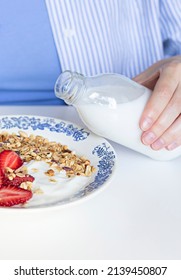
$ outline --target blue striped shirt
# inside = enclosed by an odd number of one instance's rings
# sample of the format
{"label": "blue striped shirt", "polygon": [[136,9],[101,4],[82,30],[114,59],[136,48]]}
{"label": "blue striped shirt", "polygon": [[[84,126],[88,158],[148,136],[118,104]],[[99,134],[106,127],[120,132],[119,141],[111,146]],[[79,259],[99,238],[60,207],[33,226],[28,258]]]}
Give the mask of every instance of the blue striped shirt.
{"label": "blue striped shirt", "polygon": [[111,72],[115,72],[123,74],[129,77],[135,76],[159,60],[171,56],[181,54],[181,0],[46,0],[47,7],[59,58],[62,70],[70,69],[88,75],[94,75],[100,73]]}
{"label": "blue striped shirt", "polygon": [[111,72],[121,73],[129,77],[135,76],[158,60],[176,55],[181,54],[181,0],[37,0],[0,0],[0,105],[42,105],[58,105],[62,101],[55,97],[53,90],[54,84],[60,72],[68,69],[80,72],[86,75],[92,75]]}

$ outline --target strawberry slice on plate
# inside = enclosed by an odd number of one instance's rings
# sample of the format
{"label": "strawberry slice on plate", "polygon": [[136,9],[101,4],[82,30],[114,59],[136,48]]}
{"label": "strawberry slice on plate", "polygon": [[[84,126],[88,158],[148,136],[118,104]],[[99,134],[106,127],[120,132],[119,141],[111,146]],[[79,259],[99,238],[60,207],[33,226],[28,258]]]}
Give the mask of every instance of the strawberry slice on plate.
{"label": "strawberry slice on plate", "polygon": [[0,168],[0,188],[3,183],[4,178],[4,174]]}
{"label": "strawberry slice on plate", "polygon": [[23,189],[18,187],[12,186],[5,186],[7,187],[2,186],[1,188],[0,186],[0,206],[6,207],[10,207],[16,205],[25,203],[27,201],[32,198],[32,192],[28,190]]}
{"label": "strawberry slice on plate", "polygon": [[11,185],[12,186],[16,186],[16,187],[20,186],[21,183],[26,182],[33,182],[35,178],[32,176],[28,174],[27,174],[23,177],[16,176],[13,180],[10,180],[6,177],[5,177],[1,179],[1,176],[0,179],[0,183],[2,180],[2,184],[0,184],[1,185],[5,186],[3,187]]}
{"label": "strawberry slice on plate", "polygon": [[5,150],[0,153],[0,168],[3,172],[5,168],[8,167],[14,170],[18,168],[23,165],[23,162],[19,155],[15,152],[10,150]]}

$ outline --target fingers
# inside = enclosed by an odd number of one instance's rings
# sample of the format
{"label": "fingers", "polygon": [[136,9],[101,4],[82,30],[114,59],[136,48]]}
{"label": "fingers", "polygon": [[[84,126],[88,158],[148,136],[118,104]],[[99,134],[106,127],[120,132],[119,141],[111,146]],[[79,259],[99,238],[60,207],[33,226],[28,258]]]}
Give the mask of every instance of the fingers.
{"label": "fingers", "polygon": [[[142,138],[142,142],[147,145],[150,145],[152,149],[157,150],[161,150],[159,149],[165,148],[169,150],[172,150],[176,148],[181,145],[181,113],[179,116],[171,126],[159,137],[157,137],[156,132],[152,131],[143,133]],[[150,136],[147,135],[151,134],[150,135]],[[147,139],[147,140],[144,139],[148,138]]]}
{"label": "fingers", "polygon": [[[181,112],[174,112],[174,108],[173,104],[177,105],[177,100],[173,99],[173,102],[170,102],[172,98],[176,91],[177,91],[179,97],[181,94],[177,89],[179,85],[181,66],[181,64],[175,64],[171,64],[160,71],[160,76],[156,84],[152,95],[145,107],[145,108],[140,120],[140,127],[143,131],[147,131],[149,129],[154,125],[154,131],[157,137],[160,136],[156,134],[161,134],[163,129],[167,129],[173,121],[173,118]],[[180,100],[179,105],[181,108]],[[171,113],[171,115],[165,116]],[[166,112],[163,111],[166,110]]]}
{"label": "fingers", "polygon": [[166,144],[166,148],[169,150],[172,150],[176,148],[181,145],[181,115],[180,115],[173,125],[165,132],[163,136],[163,140]]}
{"label": "fingers", "polygon": [[181,75],[180,77],[181,69],[181,56],[177,56],[174,58],[170,58],[166,60],[163,60],[153,65],[141,74],[134,78],[135,81],[154,90],[149,100],[146,105],[141,117],[139,125],[143,132],[141,138],[142,142],[146,145],[150,145],[151,148],[155,150],[159,150],[163,148],[170,150],[174,149],[181,145]]}
{"label": "fingers", "polygon": [[181,145],[181,85],[179,85],[170,101],[159,117],[150,129],[143,133],[141,138],[143,143],[146,145],[151,145],[151,146],[154,150],[158,150],[163,148],[166,147],[170,150],[175,148],[180,145]]}

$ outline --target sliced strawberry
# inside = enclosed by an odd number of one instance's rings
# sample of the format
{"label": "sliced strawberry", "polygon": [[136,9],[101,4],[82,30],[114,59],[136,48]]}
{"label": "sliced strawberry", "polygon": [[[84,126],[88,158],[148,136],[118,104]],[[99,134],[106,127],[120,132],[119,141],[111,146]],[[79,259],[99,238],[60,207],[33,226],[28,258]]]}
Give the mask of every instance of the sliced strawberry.
{"label": "sliced strawberry", "polygon": [[28,190],[23,189],[18,187],[12,186],[5,186],[7,187],[2,186],[0,189],[0,206],[7,207],[8,207],[24,203],[29,200],[32,196],[32,192]]}
{"label": "sliced strawberry", "polygon": [[23,177],[16,176],[13,180],[10,180],[6,177],[2,178],[2,185],[5,186],[9,186],[9,185],[18,187],[18,185],[19,187],[21,183],[29,181],[29,182],[33,182],[34,181],[34,177],[30,175],[27,174]]}
{"label": "sliced strawberry", "polygon": [[21,165],[22,167],[23,162],[22,160],[16,152],[9,150],[5,150],[0,153],[0,168],[3,172],[5,168],[8,167],[14,170],[20,167]]}
{"label": "sliced strawberry", "polygon": [[4,174],[0,168],[0,188],[2,186],[4,178]]}

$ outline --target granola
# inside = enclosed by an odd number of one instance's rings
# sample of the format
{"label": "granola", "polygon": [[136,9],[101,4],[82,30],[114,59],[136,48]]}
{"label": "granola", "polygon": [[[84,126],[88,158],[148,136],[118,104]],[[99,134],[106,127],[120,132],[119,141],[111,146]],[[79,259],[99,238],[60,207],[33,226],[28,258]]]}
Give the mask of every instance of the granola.
{"label": "granola", "polygon": [[[11,150],[19,154],[23,161],[28,163],[32,160],[39,161],[45,161],[51,168],[47,170],[46,175],[50,177],[54,176],[54,169],[60,172],[60,171],[65,170],[67,177],[80,176],[91,176],[95,169],[90,163],[90,161],[84,157],[75,155],[75,152],[70,150],[67,145],[63,145],[54,141],[50,141],[42,136],[32,134],[28,135],[25,131],[19,131],[18,134],[14,133],[2,132],[0,134],[0,153],[4,150]],[[27,171],[25,165],[23,167],[15,171],[18,175],[20,177],[25,175]],[[6,171],[7,175],[10,180],[13,180],[14,176],[18,176],[13,171],[7,168]]]}

